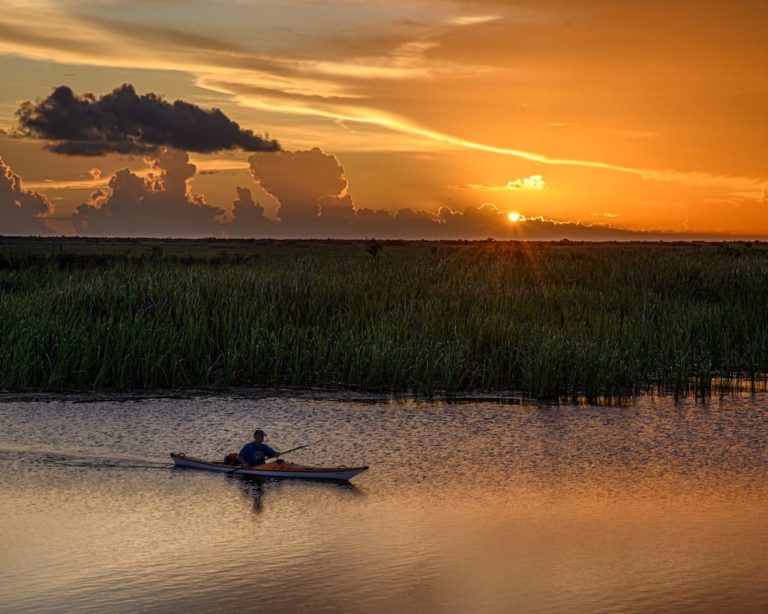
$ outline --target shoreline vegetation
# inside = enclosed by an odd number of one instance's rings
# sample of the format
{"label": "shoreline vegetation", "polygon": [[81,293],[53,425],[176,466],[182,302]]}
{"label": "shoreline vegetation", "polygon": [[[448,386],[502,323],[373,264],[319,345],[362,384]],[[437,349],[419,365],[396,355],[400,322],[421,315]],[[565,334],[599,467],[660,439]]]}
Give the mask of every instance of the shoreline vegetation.
{"label": "shoreline vegetation", "polygon": [[514,390],[531,399],[617,399],[650,390],[677,396],[764,389],[768,367],[768,243],[575,243],[380,241],[87,239],[79,238],[0,238],[0,392],[124,392],[146,390],[222,390],[239,387],[337,387],[366,392],[451,395]]}

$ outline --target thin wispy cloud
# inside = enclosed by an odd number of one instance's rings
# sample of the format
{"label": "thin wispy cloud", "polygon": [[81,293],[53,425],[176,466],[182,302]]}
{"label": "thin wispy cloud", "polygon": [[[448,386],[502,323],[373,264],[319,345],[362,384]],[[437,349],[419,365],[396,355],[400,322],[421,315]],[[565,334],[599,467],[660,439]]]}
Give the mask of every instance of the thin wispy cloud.
{"label": "thin wispy cloud", "polygon": [[28,188],[35,190],[71,190],[94,189],[101,187],[106,187],[108,184],[108,178],[95,178],[91,177],[90,179],[81,178],[53,180],[54,179],[46,179],[42,181],[35,181],[25,182]]}
{"label": "thin wispy cloud", "polygon": [[[423,127],[404,118],[388,113],[362,107],[339,108],[333,105],[318,107],[299,104],[283,107],[285,112],[317,116],[354,123],[363,123],[414,136],[422,137],[427,141],[450,148],[465,149],[513,157],[545,165],[586,168],[609,171],[636,176],[649,181],[676,183],[693,186],[718,188],[732,190],[762,190],[768,183],[768,179],[761,177],[723,175],[698,171],[681,171],[670,169],[657,169],[626,166],[599,161],[574,159],[552,157],[533,152],[490,145],[450,135]],[[245,105],[267,110],[276,110],[274,106],[248,96],[235,96]]]}
{"label": "thin wispy cloud", "polygon": [[545,189],[546,183],[542,175],[533,175],[528,177],[511,180],[504,184],[493,184],[471,183],[458,186],[459,188],[490,192],[523,191],[540,191]]}
{"label": "thin wispy cloud", "polygon": [[[108,186],[110,178],[99,169],[94,168],[89,171],[90,179],[81,177],[72,179],[46,179],[42,181],[25,181],[25,187],[32,190],[76,190],[104,188]],[[246,171],[250,168],[247,160],[225,159],[206,159],[190,156],[189,162],[194,164],[199,174],[212,174],[233,171]],[[145,178],[152,174],[152,168],[144,168],[131,171],[139,177]]]}
{"label": "thin wispy cloud", "polygon": [[469,15],[465,16],[458,16],[447,18],[445,21],[446,24],[457,26],[469,26],[483,24],[501,19],[500,15]]}

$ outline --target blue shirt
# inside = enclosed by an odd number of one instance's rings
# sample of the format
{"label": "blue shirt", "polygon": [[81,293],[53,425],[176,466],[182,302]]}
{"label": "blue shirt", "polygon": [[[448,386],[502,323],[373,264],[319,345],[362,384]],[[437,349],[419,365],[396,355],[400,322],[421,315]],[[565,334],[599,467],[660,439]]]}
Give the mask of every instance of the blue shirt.
{"label": "blue shirt", "polygon": [[267,457],[273,457],[277,456],[277,452],[264,443],[258,444],[252,441],[243,446],[239,453],[240,457],[249,465],[254,465],[263,464]]}

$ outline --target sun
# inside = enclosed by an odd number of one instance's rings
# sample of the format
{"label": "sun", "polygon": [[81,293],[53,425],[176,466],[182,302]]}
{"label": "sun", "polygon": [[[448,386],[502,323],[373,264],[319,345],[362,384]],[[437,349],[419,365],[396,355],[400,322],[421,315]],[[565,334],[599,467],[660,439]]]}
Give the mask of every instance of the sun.
{"label": "sun", "polygon": [[521,215],[517,212],[511,212],[507,214],[507,218],[509,222],[515,223],[521,220]]}

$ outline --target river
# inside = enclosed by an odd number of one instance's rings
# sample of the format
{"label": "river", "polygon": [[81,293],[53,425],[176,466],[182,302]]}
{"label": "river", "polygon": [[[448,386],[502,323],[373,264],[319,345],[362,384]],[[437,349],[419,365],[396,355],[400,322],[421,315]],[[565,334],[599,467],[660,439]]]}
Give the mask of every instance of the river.
{"label": "river", "polygon": [[[601,407],[477,401],[457,403],[269,392],[254,396],[116,399],[4,399],[0,406],[0,612],[269,611],[273,612],[462,613],[629,611],[768,611],[768,394],[682,402],[648,395],[624,406]],[[348,485],[302,481],[262,481],[171,467],[168,451],[218,459],[247,441],[255,427],[267,431],[267,443],[280,450],[311,443],[288,459],[318,465],[371,465]]]}

